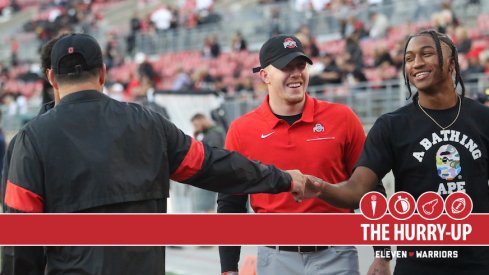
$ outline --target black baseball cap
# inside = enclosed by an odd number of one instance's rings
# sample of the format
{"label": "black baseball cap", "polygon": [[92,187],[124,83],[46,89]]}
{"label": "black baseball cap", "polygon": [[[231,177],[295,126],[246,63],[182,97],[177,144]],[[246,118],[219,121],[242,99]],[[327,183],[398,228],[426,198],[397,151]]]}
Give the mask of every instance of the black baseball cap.
{"label": "black baseball cap", "polygon": [[[62,38],[56,42],[52,49],[51,56],[51,62],[54,73],[58,75],[74,73],[78,73],[82,71],[87,71],[102,66],[103,62],[102,51],[96,39],[89,35],[78,33],[73,33]],[[68,67],[61,61],[66,57],[73,54],[78,54],[82,56],[83,60],[82,64],[78,64]]]}
{"label": "black baseball cap", "polygon": [[305,54],[302,44],[296,36],[290,35],[283,35],[278,35],[271,38],[261,47],[259,55],[260,62],[260,66],[253,68],[253,72],[256,73],[270,64],[279,69],[282,69],[287,66],[289,62],[298,57],[304,57],[309,64],[313,64],[312,60]]}

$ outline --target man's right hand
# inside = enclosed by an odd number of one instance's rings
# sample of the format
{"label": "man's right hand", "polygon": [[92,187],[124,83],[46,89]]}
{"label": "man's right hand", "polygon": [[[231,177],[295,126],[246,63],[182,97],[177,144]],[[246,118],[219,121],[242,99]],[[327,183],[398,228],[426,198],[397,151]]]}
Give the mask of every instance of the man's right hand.
{"label": "man's right hand", "polygon": [[291,189],[290,191],[296,200],[304,196],[306,183],[308,180],[308,178],[298,170],[288,170],[284,172],[287,172],[292,178],[292,184]]}

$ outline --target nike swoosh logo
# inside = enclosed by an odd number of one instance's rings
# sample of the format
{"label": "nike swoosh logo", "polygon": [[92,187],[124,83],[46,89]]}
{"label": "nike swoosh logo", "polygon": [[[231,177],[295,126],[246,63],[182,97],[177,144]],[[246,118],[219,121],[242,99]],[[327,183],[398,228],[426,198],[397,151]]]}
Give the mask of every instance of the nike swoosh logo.
{"label": "nike swoosh logo", "polygon": [[268,137],[274,133],[275,132],[272,132],[268,134],[262,134],[261,137],[263,139]]}
{"label": "nike swoosh logo", "polygon": [[306,139],[306,141],[311,141],[326,140],[333,140],[336,138],[334,137],[325,137],[323,138],[318,138]]}

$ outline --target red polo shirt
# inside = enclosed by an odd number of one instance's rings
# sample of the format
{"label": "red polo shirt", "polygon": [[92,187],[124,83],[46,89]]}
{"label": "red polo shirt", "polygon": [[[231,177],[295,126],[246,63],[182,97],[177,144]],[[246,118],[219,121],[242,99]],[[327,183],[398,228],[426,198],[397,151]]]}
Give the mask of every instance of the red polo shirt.
{"label": "red polo shirt", "polygon": [[[272,164],[283,170],[298,169],[304,173],[313,175],[331,183],[339,183],[349,178],[362,150],[365,137],[365,133],[359,120],[350,108],[346,106],[317,100],[307,95],[304,109],[301,119],[291,125],[275,116],[270,109],[267,97],[260,107],[234,121],[229,130],[226,140],[225,148],[239,152],[251,159],[258,160],[266,164]],[[299,213],[308,212],[312,213],[327,212],[352,212],[351,210],[336,208],[317,198],[297,203],[289,192],[275,194],[256,194],[250,195],[251,207],[258,213]]]}

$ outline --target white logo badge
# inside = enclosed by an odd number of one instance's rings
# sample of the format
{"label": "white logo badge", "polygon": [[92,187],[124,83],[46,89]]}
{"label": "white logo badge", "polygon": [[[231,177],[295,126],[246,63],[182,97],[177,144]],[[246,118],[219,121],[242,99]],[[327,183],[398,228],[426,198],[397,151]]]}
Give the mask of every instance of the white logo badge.
{"label": "white logo badge", "polygon": [[283,42],[283,43],[284,48],[296,48],[297,46],[297,45],[296,41],[291,38],[285,38]]}
{"label": "white logo badge", "polygon": [[274,133],[275,132],[270,132],[272,133],[265,134],[261,134],[261,138],[263,139],[268,137]]}
{"label": "white logo badge", "polygon": [[319,123],[317,123],[313,128],[313,132],[317,133],[324,132],[325,129],[323,125]]}

